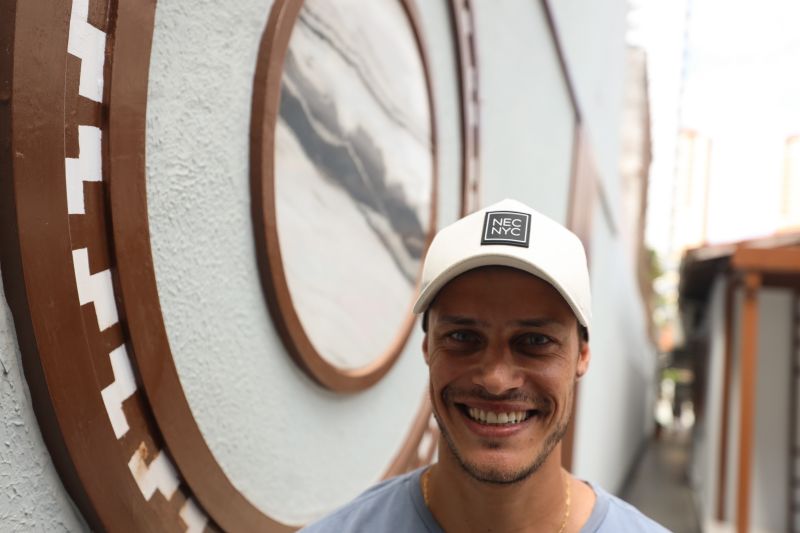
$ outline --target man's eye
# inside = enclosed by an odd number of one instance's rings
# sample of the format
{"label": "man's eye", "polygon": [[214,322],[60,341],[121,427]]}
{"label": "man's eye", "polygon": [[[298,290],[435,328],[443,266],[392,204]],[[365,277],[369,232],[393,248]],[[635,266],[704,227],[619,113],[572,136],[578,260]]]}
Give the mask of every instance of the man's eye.
{"label": "man's eye", "polygon": [[521,337],[519,341],[522,344],[528,346],[540,346],[550,343],[551,339],[545,335],[541,334],[537,334],[527,334]]}
{"label": "man's eye", "polygon": [[448,334],[448,338],[458,343],[469,343],[476,342],[478,338],[476,334],[468,331],[455,331]]}

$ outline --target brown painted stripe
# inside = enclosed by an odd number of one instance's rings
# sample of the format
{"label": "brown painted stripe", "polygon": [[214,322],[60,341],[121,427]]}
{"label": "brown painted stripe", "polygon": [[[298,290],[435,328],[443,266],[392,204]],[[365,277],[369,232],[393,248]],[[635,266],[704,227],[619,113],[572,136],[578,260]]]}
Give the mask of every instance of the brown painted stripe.
{"label": "brown painted stripe", "polygon": [[103,0],[89,0],[89,7],[87,19],[88,23],[100,30],[108,34],[110,27],[109,23],[110,7],[110,2]]}
{"label": "brown painted stripe", "polygon": [[65,110],[64,114],[65,120],[64,128],[65,142],[65,157],[70,158],[79,158],[78,136],[77,101],[79,86],[81,59],[70,54],[66,54],[66,73],[64,99],[65,103]]}
{"label": "brown painted stripe", "polygon": [[83,182],[85,213],[84,215],[69,214],[69,225],[72,249],[89,248],[89,257],[90,273],[96,273],[111,268],[112,264],[110,253],[110,238],[108,234],[108,223],[106,213],[105,192],[106,188],[104,182]]}
{"label": "brown painted stripe", "polygon": [[[66,208],[65,158],[65,100],[67,44],[70,2],[29,0],[1,3],[3,47],[2,85],[10,85],[13,106],[2,106],[2,189],[0,196],[3,238],[0,244],[6,293],[14,318],[26,375],[39,424],[54,463],[68,491],[94,530],[158,530],[161,522],[156,515],[137,503],[143,498],[119,456],[118,447],[98,391],[97,373],[88,354],[86,323],[79,305],[72,264],[72,251]],[[13,57],[13,72],[8,60]]]}

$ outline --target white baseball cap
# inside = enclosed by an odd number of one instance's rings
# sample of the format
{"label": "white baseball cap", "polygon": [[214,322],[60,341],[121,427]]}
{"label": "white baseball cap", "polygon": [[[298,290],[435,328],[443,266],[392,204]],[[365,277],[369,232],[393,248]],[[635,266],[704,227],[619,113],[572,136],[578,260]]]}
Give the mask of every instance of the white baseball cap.
{"label": "white baseball cap", "polygon": [[579,323],[589,330],[591,321],[591,297],[589,276],[584,248],[579,238],[565,227],[517,200],[506,199],[467,216],[440,230],[432,241],[424,261],[420,294],[412,310],[417,314],[424,313],[442,288],[455,277],[470,270],[485,266],[506,266],[525,271],[551,284],[561,295],[573,311]]}

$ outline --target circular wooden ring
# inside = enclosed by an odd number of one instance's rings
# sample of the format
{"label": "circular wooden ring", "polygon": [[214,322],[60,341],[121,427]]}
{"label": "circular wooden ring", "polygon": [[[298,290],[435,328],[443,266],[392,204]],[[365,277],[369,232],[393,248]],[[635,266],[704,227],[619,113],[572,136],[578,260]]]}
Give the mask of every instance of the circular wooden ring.
{"label": "circular wooden ring", "polygon": [[[275,133],[280,103],[280,95],[284,61],[294,26],[304,2],[300,0],[279,0],[273,8],[273,14],[261,41],[255,74],[251,120],[251,187],[252,215],[260,277],[271,315],[286,348],[299,366],[313,379],[323,386],[337,392],[350,393],[366,389],[381,379],[395,363],[406,343],[416,319],[411,311],[416,290],[411,292],[406,316],[388,349],[366,366],[354,369],[339,368],[320,355],[303,327],[293,302],[287,282],[281,252],[277,227],[275,188]],[[429,245],[435,232],[437,185],[436,134],[435,113],[428,61],[417,15],[411,0],[400,0],[413,31],[424,72],[430,112],[432,159],[432,185],[428,232],[426,236],[425,249]]]}

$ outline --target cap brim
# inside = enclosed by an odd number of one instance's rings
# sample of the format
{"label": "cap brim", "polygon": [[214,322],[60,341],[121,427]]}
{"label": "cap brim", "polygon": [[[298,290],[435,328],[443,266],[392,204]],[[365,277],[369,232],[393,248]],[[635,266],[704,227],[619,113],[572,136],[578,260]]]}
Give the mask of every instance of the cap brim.
{"label": "cap brim", "polygon": [[557,283],[551,275],[527,261],[515,256],[493,253],[470,256],[459,262],[455,263],[443,271],[426,286],[422,290],[413,308],[414,314],[421,314],[426,311],[442,288],[453,279],[466,272],[483,266],[504,266],[517,269],[531,274],[547,282],[556,289],[573,311],[579,323],[588,328],[588,320],[573,298],[564,287]]}

